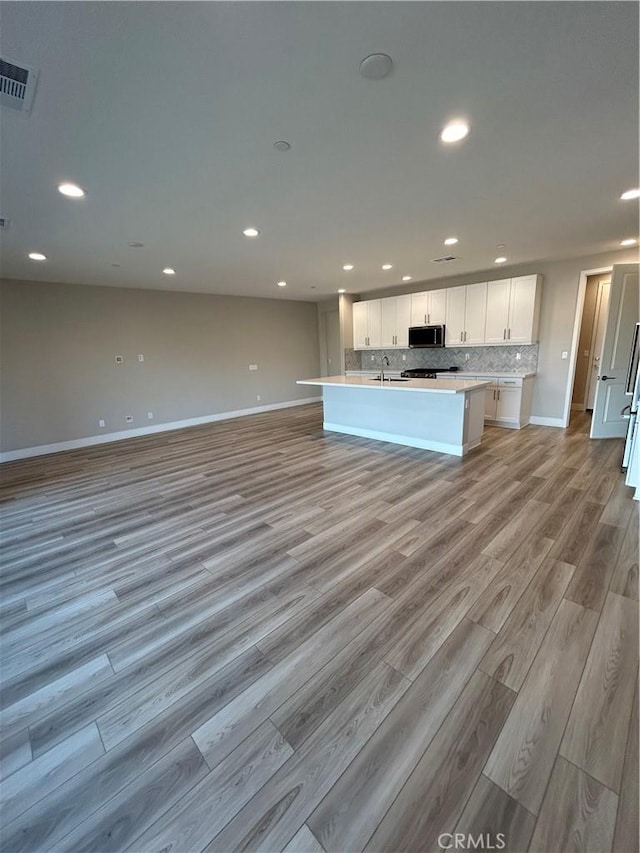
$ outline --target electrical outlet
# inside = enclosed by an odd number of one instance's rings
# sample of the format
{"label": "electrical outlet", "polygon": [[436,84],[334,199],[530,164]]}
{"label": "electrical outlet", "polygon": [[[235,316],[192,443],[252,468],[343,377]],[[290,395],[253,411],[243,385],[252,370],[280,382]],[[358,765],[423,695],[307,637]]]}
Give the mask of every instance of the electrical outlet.
{"label": "electrical outlet", "polygon": [[261,401],[261,395],[257,395],[256,397],[257,401]]}
{"label": "electrical outlet", "polygon": [[124,361],[124,358],[120,355],[116,355],[115,358],[115,363],[118,365],[122,365]]}
{"label": "electrical outlet", "polygon": [[258,365],[256,364],[249,364],[249,371],[257,371],[258,369]]}
{"label": "electrical outlet", "polygon": [[515,356],[515,359],[518,361],[520,361],[522,357],[520,352],[517,352]]}
{"label": "electrical outlet", "polygon": [[134,419],[133,416],[129,415],[125,416],[125,422],[128,423],[133,423]]}
{"label": "electrical outlet", "polygon": [[144,355],[142,354],[138,354],[137,358],[138,360],[138,362],[144,362]]}
{"label": "electrical outlet", "polygon": [[155,417],[154,416],[153,412],[149,412],[151,411],[147,412],[147,417],[150,421],[151,420]]}
{"label": "electrical outlet", "polygon": [[402,356],[402,361],[405,362],[406,362],[406,356],[404,353]]}
{"label": "electrical outlet", "polygon": [[104,419],[100,419],[98,422],[99,428],[105,428],[106,426],[106,422]]}
{"label": "electrical outlet", "polygon": [[465,353],[465,361],[468,361],[470,357],[469,353]]}
{"label": "electrical outlet", "polygon": [[371,361],[373,362],[375,359],[374,355],[371,355]]}

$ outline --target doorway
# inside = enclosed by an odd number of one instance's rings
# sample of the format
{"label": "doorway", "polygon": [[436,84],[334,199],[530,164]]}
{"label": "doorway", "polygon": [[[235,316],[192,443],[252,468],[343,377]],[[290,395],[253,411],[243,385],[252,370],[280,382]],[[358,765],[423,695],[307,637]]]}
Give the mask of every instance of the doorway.
{"label": "doorway", "polygon": [[587,275],[579,337],[571,404],[572,412],[592,411],[596,386],[608,311],[608,304],[610,281],[610,272]]}

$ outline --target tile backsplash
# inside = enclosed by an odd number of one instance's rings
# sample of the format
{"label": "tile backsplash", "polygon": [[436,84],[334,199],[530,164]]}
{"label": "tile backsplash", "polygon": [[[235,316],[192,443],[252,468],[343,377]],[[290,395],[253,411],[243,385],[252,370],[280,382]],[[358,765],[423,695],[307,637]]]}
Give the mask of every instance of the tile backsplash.
{"label": "tile backsplash", "polygon": [[[375,369],[379,367],[383,356],[387,355],[392,369],[401,370],[411,368],[429,367],[446,368],[455,366],[468,372],[477,371],[537,371],[538,344],[517,346],[492,346],[457,348],[398,349],[362,350],[345,349],[346,370]],[[515,359],[518,352],[521,356],[520,360]],[[406,361],[402,360],[402,355],[406,356]]]}

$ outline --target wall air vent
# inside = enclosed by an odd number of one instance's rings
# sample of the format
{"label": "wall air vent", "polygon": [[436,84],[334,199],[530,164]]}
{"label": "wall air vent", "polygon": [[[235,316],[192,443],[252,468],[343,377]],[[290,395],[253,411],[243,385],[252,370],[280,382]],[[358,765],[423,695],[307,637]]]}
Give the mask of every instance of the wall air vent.
{"label": "wall air vent", "polygon": [[38,75],[37,71],[28,67],[18,65],[7,60],[0,58],[0,104],[22,112],[30,113],[36,86]]}
{"label": "wall air vent", "polygon": [[457,260],[458,258],[454,256],[445,256],[434,259],[432,259],[432,262],[437,263],[448,263]]}
{"label": "wall air vent", "polygon": [[0,217],[0,230],[7,230],[9,226],[9,219],[5,217],[1,216]]}

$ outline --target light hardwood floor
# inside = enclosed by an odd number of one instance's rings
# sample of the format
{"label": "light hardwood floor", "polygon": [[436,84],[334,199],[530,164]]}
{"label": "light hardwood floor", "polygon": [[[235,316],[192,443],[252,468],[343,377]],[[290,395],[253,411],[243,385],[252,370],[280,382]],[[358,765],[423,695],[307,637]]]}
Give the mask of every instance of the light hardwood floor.
{"label": "light hardwood floor", "polygon": [[589,441],[587,415],[577,416],[568,431],[531,426],[521,432],[488,428],[481,447],[463,459],[322,432],[320,405],[312,405],[2,466],[2,840],[4,851],[173,851],[435,851],[451,846],[455,831],[497,844],[503,834],[507,851],[638,851],[638,510],[620,474],[621,441]]}

